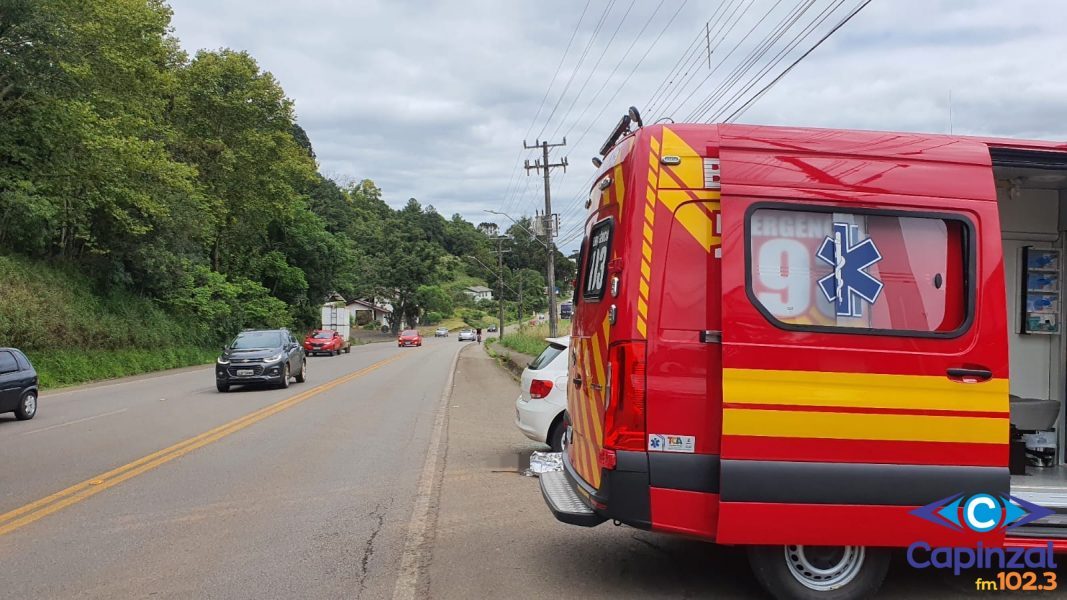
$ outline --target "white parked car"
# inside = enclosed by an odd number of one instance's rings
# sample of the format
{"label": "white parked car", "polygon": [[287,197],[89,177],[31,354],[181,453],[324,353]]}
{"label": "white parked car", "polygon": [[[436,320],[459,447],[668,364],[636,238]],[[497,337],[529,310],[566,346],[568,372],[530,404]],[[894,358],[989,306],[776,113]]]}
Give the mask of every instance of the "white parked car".
{"label": "white parked car", "polygon": [[530,439],[547,444],[556,452],[562,451],[563,439],[565,426],[563,417],[567,403],[568,353],[570,337],[547,338],[549,345],[522,373],[519,396],[516,402],[516,426]]}

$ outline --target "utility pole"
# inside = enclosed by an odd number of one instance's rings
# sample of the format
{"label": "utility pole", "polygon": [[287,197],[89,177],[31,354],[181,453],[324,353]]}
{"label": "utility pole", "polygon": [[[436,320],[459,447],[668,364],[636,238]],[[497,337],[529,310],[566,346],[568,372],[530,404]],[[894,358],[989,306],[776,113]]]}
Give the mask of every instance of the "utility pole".
{"label": "utility pole", "polygon": [[504,336],[504,299],[503,266],[503,252],[502,244],[504,237],[498,237],[498,287],[499,291],[498,306],[499,323],[498,330],[498,338],[502,340]]}
{"label": "utility pole", "polygon": [[547,267],[547,281],[548,285],[550,337],[557,337],[557,311],[555,289],[555,267],[554,262],[555,252],[553,239],[554,235],[556,215],[552,211],[550,185],[550,168],[555,167],[561,167],[565,170],[568,165],[567,158],[563,157],[559,163],[550,163],[548,153],[550,147],[559,147],[566,146],[566,138],[559,144],[550,144],[546,141],[536,141],[534,145],[528,145],[524,139],[524,149],[532,149],[540,147],[542,151],[542,158],[537,160],[531,165],[529,159],[525,161],[524,167],[528,175],[531,170],[543,171],[544,182],[545,210],[543,223],[546,246],[548,254]]}
{"label": "utility pole", "polygon": [[523,281],[520,273],[518,284],[518,294],[517,317],[520,324],[521,324],[523,320],[522,318],[523,296],[522,292],[523,290]]}

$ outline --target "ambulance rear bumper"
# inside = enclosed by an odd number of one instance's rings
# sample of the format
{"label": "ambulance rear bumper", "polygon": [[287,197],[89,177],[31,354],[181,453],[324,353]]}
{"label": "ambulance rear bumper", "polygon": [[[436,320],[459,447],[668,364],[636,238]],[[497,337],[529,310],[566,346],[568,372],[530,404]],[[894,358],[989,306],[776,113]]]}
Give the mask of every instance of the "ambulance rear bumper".
{"label": "ambulance rear bumper", "polygon": [[546,503],[556,519],[564,523],[587,527],[592,527],[604,522],[606,518],[597,514],[579,495],[568,479],[567,474],[563,471],[554,471],[540,474],[540,487]]}

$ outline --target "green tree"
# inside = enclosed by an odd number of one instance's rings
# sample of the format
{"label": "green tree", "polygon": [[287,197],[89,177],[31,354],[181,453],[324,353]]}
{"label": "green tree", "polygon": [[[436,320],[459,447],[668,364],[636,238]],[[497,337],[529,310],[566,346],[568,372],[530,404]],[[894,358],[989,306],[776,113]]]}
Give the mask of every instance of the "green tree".
{"label": "green tree", "polygon": [[430,311],[439,313],[445,316],[450,315],[453,311],[453,304],[452,300],[446,292],[438,286],[434,285],[421,285],[416,291],[415,300],[421,311]]}

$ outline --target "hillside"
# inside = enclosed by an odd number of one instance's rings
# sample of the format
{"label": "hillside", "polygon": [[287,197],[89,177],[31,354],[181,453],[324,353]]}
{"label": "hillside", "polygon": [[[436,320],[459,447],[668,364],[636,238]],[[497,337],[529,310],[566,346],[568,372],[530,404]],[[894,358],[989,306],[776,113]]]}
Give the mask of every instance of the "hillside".
{"label": "hillside", "polygon": [[[461,291],[464,285],[497,281],[494,241],[457,213],[448,218],[413,197],[398,209],[387,203],[374,181],[353,179],[342,185],[321,175],[312,142],[296,120],[295,104],[277,79],[246,52],[224,49],[184,53],[170,26],[171,11],[165,2],[141,0],[65,0],[57,2],[17,2],[0,28],[0,58],[0,157],[0,256],[5,257],[0,292],[0,346],[20,346],[32,354],[46,373],[46,386],[202,361],[209,350],[244,327],[290,327],[299,332],[318,323],[321,303],[335,293],[349,299],[368,299],[393,305],[393,330],[407,323],[429,323],[453,317],[476,322],[497,311],[493,302],[476,305]],[[547,254],[520,229],[513,228],[504,247],[505,302],[512,312],[523,289],[523,313],[545,304],[544,278]],[[574,263],[557,252],[557,281],[569,282],[574,272]]]}
{"label": "hillside", "polygon": [[7,256],[0,257],[0,344],[19,347],[26,351],[40,374],[42,387],[46,388],[209,362],[216,356],[217,346],[207,330],[174,317],[150,300],[122,291],[114,291],[101,296],[91,280],[69,268],[58,268],[42,262]]}

